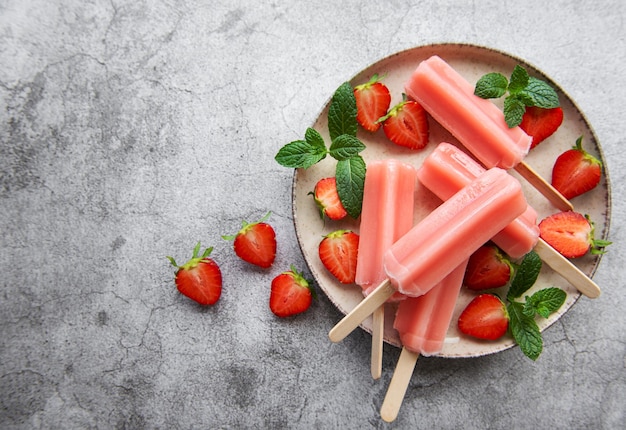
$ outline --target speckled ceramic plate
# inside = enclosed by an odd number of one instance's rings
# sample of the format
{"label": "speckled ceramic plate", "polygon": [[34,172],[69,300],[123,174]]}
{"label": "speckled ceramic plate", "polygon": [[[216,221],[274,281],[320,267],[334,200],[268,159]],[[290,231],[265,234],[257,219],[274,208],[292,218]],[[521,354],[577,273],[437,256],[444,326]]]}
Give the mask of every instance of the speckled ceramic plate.
{"label": "speckled ceramic plate", "polygon": [[[559,154],[574,145],[577,137],[583,135],[583,147],[605,162],[596,136],[584,115],[562,88],[534,66],[521,59],[493,49],[463,44],[438,44],[419,47],[397,53],[381,60],[362,71],[349,81],[353,85],[364,83],[374,74],[384,75],[383,81],[390,89],[392,96],[392,106],[401,100],[404,84],[420,62],[435,54],[443,58],[473,84],[484,74],[496,71],[509,76],[515,65],[520,64],[532,75],[549,83],[558,92],[564,113],[564,122],[557,132],[532,150],[524,161],[549,180],[553,163]],[[343,314],[348,313],[362,300],[361,288],[356,285],[342,285],[333,278],[320,262],[317,249],[322,236],[337,229],[359,230],[359,220],[322,221],[312,197],[309,193],[320,178],[334,175],[335,159],[328,158],[306,170],[299,169],[295,171],[293,182],[293,214],[298,239],[306,261],[318,285]],[[458,142],[431,118],[430,123],[430,143],[425,149],[418,151],[406,150],[389,142],[381,130],[373,134],[359,129],[359,137],[367,146],[362,155],[366,161],[387,158],[396,158],[418,167],[440,141]],[[506,337],[494,342],[479,341],[460,335],[456,326],[458,315],[475,294],[463,287],[441,356],[448,357],[472,357],[498,352],[516,345],[512,338]],[[610,186],[607,173],[597,188],[572,200],[576,211],[589,215],[596,225],[596,238],[606,238],[610,219]],[[580,294],[566,281],[544,264],[539,279],[531,291],[551,286],[558,286],[567,292],[567,300],[560,310],[548,319],[539,319],[538,324],[543,331],[562,316],[579,299]],[[528,201],[537,211],[540,219],[557,211],[545,198],[521,179]],[[416,207],[415,222],[419,221],[439,203],[428,191],[416,193],[420,196]],[[387,303],[384,340],[389,344],[400,346],[398,335],[392,326],[395,307]],[[584,273],[593,276],[601,257],[589,255],[574,261]],[[330,141],[327,124],[327,113],[331,97],[312,127],[321,133],[328,145]],[[371,333],[371,316],[360,327]],[[332,321],[329,328],[337,322]]]}

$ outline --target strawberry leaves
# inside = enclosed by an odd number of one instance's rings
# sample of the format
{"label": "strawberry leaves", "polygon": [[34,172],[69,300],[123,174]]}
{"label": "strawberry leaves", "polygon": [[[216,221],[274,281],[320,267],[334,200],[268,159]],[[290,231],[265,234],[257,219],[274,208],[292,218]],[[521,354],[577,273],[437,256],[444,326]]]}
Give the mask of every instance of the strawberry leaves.
{"label": "strawberry leaves", "polygon": [[558,96],[554,89],[545,82],[528,75],[527,71],[519,65],[516,65],[509,80],[502,74],[495,72],[486,74],[477,81],[475,88],[474,94],[484,99],[499,98],[505,95],[508,90],[508,95],[504,101],[504,110],[505,120],[510,129],[521,124],[526,108],[534,106],[547,109],[554,108],[559,106],[559,101]]}
{"label": "strawberry leaves", "polygon": [[348,213],[352,218],[357,219],[361,212],[366,165],[360,154],[366,147],[356,136],[358,127],[356,102],[352,87],[349,83],[345,82],[334,93],[328,112],[328,127],[331,144],[328,149],[323,138],[319,132],[312,128],[306,130],[305,139],[294,141],[282,147],[274,158],[282,166],[292,168],[308,168],[322,160],[328,155],[337,160],[336,171],[337,189],[341,202]]}

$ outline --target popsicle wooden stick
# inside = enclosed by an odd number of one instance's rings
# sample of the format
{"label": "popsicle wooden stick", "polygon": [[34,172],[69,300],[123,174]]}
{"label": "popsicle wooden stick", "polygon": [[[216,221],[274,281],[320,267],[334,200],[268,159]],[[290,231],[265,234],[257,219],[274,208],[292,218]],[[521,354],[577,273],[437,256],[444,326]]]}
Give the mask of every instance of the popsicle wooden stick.
{"label": "popsicle wooden stick", "polygon": [[601,291],[598,285],[569,260],[562,255],[543,240],[540,237],[534,248],[534,250],[544,262],[575,287],[579,291],[584,295],[590,298],[596,298],[600,296]]}
{"label": "popsicle wooden stick", "polygon": [[393,422],[397,417],[404,398],[417,361],[420,355],[403,347],[397,363],[380,411],[381,417],[385,422]]}
{"label": "popsicle wooden stick", "polygon": [[557,190],[548,182],[543,178],[533,169],[523,161],[516,165],[514,169],[532,185],[536,189],[550,201],[557,208],[562,211],[569,211],[573,210],[573,205]]}
{"label": "popsicle wooden stick", "polygon": [[374,379],[379,379],[382,374],[382,365],[383,343],[384,327],[385,311],[384,304],[376,309],[372,315],[373,319],[372,336],[371,363],[371,374]]}
{"label": "popsicle wooden stick", "polygon": [[395,290],[389,280],[385,280],[374,290],[368,295],[350,312],[331,329],[329,333],[329,337],[332,342],[340,342],[359,326],[359,324],[375,311],[378,307],[382,306],[387,299],[392,296]]}

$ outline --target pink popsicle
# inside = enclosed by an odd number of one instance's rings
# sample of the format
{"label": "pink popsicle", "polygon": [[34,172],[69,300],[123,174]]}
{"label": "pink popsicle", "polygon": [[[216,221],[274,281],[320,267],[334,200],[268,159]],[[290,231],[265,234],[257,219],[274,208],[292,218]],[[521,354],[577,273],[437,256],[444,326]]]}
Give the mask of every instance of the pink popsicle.
{"label": "pink popsicle", "polygon": [[397,290],[408,296],[419,296],[426,293],[469,257],[473,252],[526,210],[527,204],[518,181],[502,169],[492,168],[482,174],[433,211],[397,241],[384,255],[383,263],[388,279],[383,282],[332,329],[329,334],[330,339],[335,342],[344,338]]}
{"label": "pink popsicle", "polygon": [[399,304],[394,323],[394,327],[398,330],[403,347],[391,380],[381,408],[381,416],[387,423],[396,419],[417,361],[420,355],[434,355],[442,350],[446,335],[454,310],[467,264],[466,260],[423,296],[415,297],[410,297]]}
{"label": "pink popsicle", "polygon": [[464,275],[467,264],[467,260],[456,268],[438,284],[425,294],[418,297],[410,297],[399,303],[393,327],[398,331],[403,347],[421,355],[429,356],[439,353],[442,349],[463,280]]}
{"label": "pink popsicle", "polygon": [[418,296],[425,293],[458,266],[476,250],[526,210],[527,204],[519,182],[505,171],[498,168],[492,168],[483,173],[429,214],[408,233],[398,240],[384,256],[384,266],[386,273],[396,290],[408,296]]}
{"label": "pink popsicle", "polygon": [[[383,255],[397,239],[410,230],[413,225],[415,189],[417,179],[416,170],[413,166],[393,159],[384,159],[368,163],[364,186],[364,192],[360,226],[360,235],[355,282],[362,287],[364,295],[368,294],[386,278],[383,266]],[[382,360],[385,305],[381,305],[373,314],[372,325],[371,372],[373,379],[378,379],[382,374]],[[395,301],[405,299],[401,294],[396,293],[389,299]]]}
{"label": "pink popsicle", "polygon": [[[418,176],[420,182],[442,200],[446,200],[486,170],[468,155],[457,147],[451,144],[443,142],[438,145],[424,161],[419,171]],[[539,237],[539,230],[537,224],[537,213],[529,204],[524,213],[508,225],[491,239],[504,251],[513,258],[518,258],[526,254],[534,248]]]}
{"label": "pink popsicle", "polygon": [[573,208],[570,202],[522,161],[529,151],[532,138],[519,127],[509,128],[505,121],[503,112],[492,102],[474,95],[474,87],[445,61],[437,56],[433,56],[419,64],[405,86],[405,91],[408,96],[420,103],[429,114],[455,137],[487,168],[496,166],[505,169],[514,168],[557,207],[562,210],[569,210]]}
{"label": "pink popsicle", "polygon": [[[368,294],[386,278],[383,266],[383,256],[393,243],[412,228],[413,224],[414,202],[415,188],[417,179],[416,170],[413,166],[393,159],[387,159],[368,163],[364,186],[364,193],[359,234],[360,236],[355,282],[363,288],[364,294]],[[395,294],[392,298],[401,299],[405,297]]]}
{"label": "pink popsicle", "polygon": [[[570,261],[562,256],[538,236],[539,232],[536,226],[536,211],[529,205],[525,212],[492,238],[492,241],[513,258],[517,258],[534,249],[542,259],[547,264],[582,293],[591,298],[597,298],[600,294],[600,288]],[[449,198],[456,192],[461,189],[485,171],[479,164],[456,146],[445,142],[439,144],[435,149],[424,161],[418,172],[418,178],[423,185],[444,201]]]}

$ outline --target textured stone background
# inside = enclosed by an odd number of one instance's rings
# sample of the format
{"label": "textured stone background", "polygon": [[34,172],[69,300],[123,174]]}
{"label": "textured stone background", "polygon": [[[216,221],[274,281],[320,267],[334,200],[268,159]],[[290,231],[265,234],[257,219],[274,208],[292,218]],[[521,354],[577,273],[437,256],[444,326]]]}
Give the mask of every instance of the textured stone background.
{"label": "textured stone background", "polygon": [[[0,274],[0,428],[57,428],[625,428],[626,393],[623,265],[626,239],[624,130],[626,2],[620,1],[387,1],[366,3],[359,1],[156,1],[0,0]],[[421,359],[397,422],[388,426],[380,420],[378,411],[400,351],[386,348],[383,379],[373,382],[368,374],[369,335],[360,331],[334,346],[326,334],[341,315],[323,295],[308,313],[287,321],[274,319],[266,304],[271,278],[292,264],[305,268],[293,228],[290,197],[292,172],[272,160],[281,145],[300,137],[338,85],[371,63],[394,52],[432,42],[467,42],[494,47],[524,58],[547,73],[575,99],[593,125],[607,157],[613,192],[612,245],[594,279],[604,288],[600,300],[581,300],[544,334],[546,349],[536,364],[525,358],[517,348],[479,359]],[[215,247],[213,255],[223,269],[225,286],[220,303],[204,310],[177,294],[166,254],[185,261],[197,240]],[[220,236],[236,232],[242,219],[256,220],[270,209],[280,246],[275,266],[263,272],[242,264]]]}

